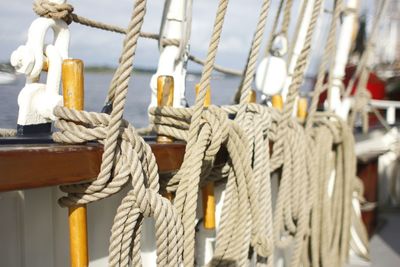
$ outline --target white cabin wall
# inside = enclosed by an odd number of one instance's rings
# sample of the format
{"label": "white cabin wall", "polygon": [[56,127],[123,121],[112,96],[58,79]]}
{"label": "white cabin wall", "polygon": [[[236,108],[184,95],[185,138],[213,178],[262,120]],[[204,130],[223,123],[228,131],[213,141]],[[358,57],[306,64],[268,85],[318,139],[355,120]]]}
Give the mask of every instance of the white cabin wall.
{"label": "white cabin wall", "polygon": [[23,202],[20,190],[14,192],[0,193],[0,214],[2,214],[0,218],[0,265],[5,266],[23,266],[24,255],[23,244],[23,231],[19,231],[23,228],[21,215],[22,215],[21,203]]}
{"label": "white cabin wall", "polygon": [[[0,193],[0,246],[0,266],[15,267],[70,267],[69,252],[68,210],[57,205],[57,199],[64,194],[56,187]],[[94,203],[88,205],[88,235],[90,266],[98,267],[107,266],[108,247],[112,224],[116,210],[127,190],[105,200]]]}
{"label": "white cabin wall", "polygon": [[53,230],[55,226],[53,222],[52,194],[50,188],[41,188],[43,189],[28,190],[24,191],[24,199],[22,202],[22,225],[23,237],[25,266],[54,266],[54,241]]}

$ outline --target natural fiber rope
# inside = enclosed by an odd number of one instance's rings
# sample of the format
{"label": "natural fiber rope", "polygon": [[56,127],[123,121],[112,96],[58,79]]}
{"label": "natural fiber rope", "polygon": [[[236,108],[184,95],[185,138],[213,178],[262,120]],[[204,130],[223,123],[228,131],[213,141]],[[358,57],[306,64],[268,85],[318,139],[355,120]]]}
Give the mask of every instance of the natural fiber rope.
{"label": "natural fiber rope", "polygon": [[[73,9],[72,5],[68,4],[58,5],[47,0],[36,0],[33,7],[34,11],[40,16],[54,18],[58,19],[62,19],[69,24],[73,22],[86,26],[94,28],[113,32],[122,34],[126,34],[126,29],[121,27],[109,24],[104,23],[83,17],[73,13]],[[213,68],[217,71],[228,75],[241,76],[244,74],[239,71],[228,68],[226,68],[216,64]],[[162,46],[166,46],[170,45],[179,46],[181,40],[177,39],[168,39],[164,38],[160,41]],[[160,38],[159,34],[150,33],[144,32],[140,32],[140,37],[152,39],[159,40]],[[204,61],[197,57],[193,55],[189,55],[189,59],[198,64],[204,65]]]}
{"label": "natural fiber rope", "polygon": [[291,15],[291,11],[293,4],[293,0],[286,0],[286,4],[284,10],[282,24],[281,28],[281,32],[287,39],[288,37],[288,33],[290,22]]}
{"label": "natural fiber rope", "polygon": [[11,137],[16,136],[17,133],[16,130],[12,129],[6,129],[0,128],[0,137]]}
{"label": "natural fiber rope", "polygon": [[[240,108],[236,116],[235,121],[243,128],[248,140],[247,145],[248,155],[250,160],[249,165],[252,166],[254,179],[248,181],[250,201],[251,219],[253,224],[251,245],[254,249],[256,262],[258,266],[264,266],[273,264],[273,257],[271,256],[273,252],[272,243],[272,206],[270,194],[265,195],[265,192],[271,192],[270,186],[269,171],[267,176],[264,168],[268,168],[269,149],[265,149],[269,146],[269,140],[263,136],[263,124],[260,114],[246,111],[251,91],[251,84],[253,79],[261,44],[265,29],[267,16],[270,5],[270,0],[264,0],[262,6],[252,44],[246,66],[245,73],[240,89]],[[227,190],[226,194],[231,193]],[[268,151],[268,157],[265,152]],[[263,223],[269,221],[269,224]],[[254,159],[252,164],[251,159]],[[238,218],[239,220],[244,218]]]}
{"label": "natural fiber rope", "polygon": [[113,102],[113,109],[111,113],[106,140],[104,142],[104,150],[100,172],[97,179],[86,188],[82,185],[78,186],[86,193],[92,194],[99,191],[103,190],[106,186],[110,178],[117,144],[117,140],[119,135],[119,130],[124,109],[127,90],[128,88],[128,84],[132,70],[133,64],[134,54],[139,36],[140,28],[143,22],[143,18],[145,13],[145,2],[141,1],[135,6],[134,14],[128,28],[128,33],[125,40],[120,64],[113,79],[116,81],[117,88],[116,86],[115,98]]}
{"label": "natural fiber rope", "polygon": [[[320,153],[315,154],[311,148],[321,146],[312,138],[305,138],[302,128],[298,126],[297,122],[293,121],[294,122],[289,124],[298,129],[288,136],[290,138],[286,140],[293,151],[284,155],[293,155],[285,161],[285,173],[281,179],[281,183],[278,202],[275,208],[274,223],[277,229],[292,229],[289,235],[296,235],[298,242],[296,256],[292,257],[292,262],[291,266],[298,266],[299,261],[305,245],[297,236],[308,233],[307,231],[303,232],[291,227],[290,217],[301,218],[302,225],[307,225],[310,209],[312,205],[313,194],[320,191],[309,191],[310,186],[316,183],[316,179],[320,176],[318,170],[313,172],[318,165],[311,164],[317,159],[326,160],[325,150]],[[234,207],[239,204],[235,199],[245,192],[237,194],[235,198],[229,198],[230,205],[224,204],[221,219],[221,225],[217,235],[216,249],[213,262],[215,264],[224,262],[223,259],[236,259],[234,251],[234,249],[229,247],[235,245],[236,235],[230,237],[229,241],[220,236],[226,236],[235,224],[235,234],[241,229],[236,223],[237,211],[244,211]],[[190,119],[193,109],[185,109],[164,108],[153,110],[152,114],[157,116],[151,117],[151,121],[156,123],[157,131],[161,134],[168,134],[178,139],[188,137],[183,132],[170,130],[175,129],[189,130]],[[277,138],[276,133],[277,125],[280,120],[280,115],[274,110],[254,104],[250,104],[247,109],[252,112],[258,112],[261,117],[261,121],[272,121],[262,127],[263,137],[269,136],[271,142],[276,142]],[[316,116],[315,124],[318,128],[320,124],[330,130],[322,135],[327,139],[327,135],[332,134],[334,146],[326,146],[330,149],[341,144],[342,140],[351,138],[351,132],[347,130],[348,137],[341,137],[340,132],[347,126],[343,123],[339,124],[337,117],[333,122],[328,115],[318,114]],[[236,180],[228,176],[226,195],[230,195],[229,192],[234,192],[242,187],[236,188],[232,182]],[[342,229],[343,241],[335,247],[344,246],[347,239],[346,228],[346,221]],[[351,199],[351,188],[346,185],[346,193],[342,193],[342,198]],[[353,165],[345,175],[347,181],[350,181],[355,174],[350,170],[355,170]],[[239,105],[235,109],[228,107],[222,107],[234,116],[239,109]],[[289,239],[285,241],[278,238],[276,242],[280,246],[287,246]],[[218,111],[214,106],[202,114],[204,118],[208,117],[207,113]],[[228,150],[230,159],[236,157],[234,150],[233,151],[231,146]],[[346,143],[346,150],[352,151],[354,147]],[[343,206],[349,207],[349,200],[345,200]],[[353,159],[347,158],[347,161],[355,162],[355,156],[352,154]],[[216,128],[223,128],[221,124],[217,124]],[[279,227],[284,221],[286,226]],[[236,190],[229,190],[233,185]],[[341,214],[341,209],[334,214]],[[178,109],[181,115],[176,115]],[[232,138],[231,132],[227,138]],[[296,148],[299,144],[303,148]],[[256,180],[261,176],[254,176]],[[309,203],[302,206],[300,203]],[[325,175],[322,177],[328,177],[331,175]],[[248,137],[247,134],[241,138]],[[321,173],[327,173],[330,171],[325,171]],[[337,182],[339,188],[341,183]],[[245,221],[243,216],[241,222]],[[336,162],[343,162],[343,159]],[[300,226],[301,229],[306,226]],[[286,130],[290,131],[291,127]],[[274,114],[271,118],[270,114]],[[220,116],[223,118],[228,116]],[[229,210],[229,206],[233,208]]]}
{"label": "natural fiber rope", "polygon": [[[330,235],[328,241],[324,237],[332,228],[332,221],[325,219],[332,213],[329,213],[329,207],[324,207],[331,203],[327,196],[326,191],[331,172],[333,168],[330,163],[333,159],[331,155],[319,158],[321,167],[319,172],[322,173],[321,178],[326,179],[322,182],[318,180],[314,182],[317,195],[313,202],[311,218],[310,256],[311,266],[318,266],[321,261],[325,264],[328,257],[335,260],[338,258],[332,250],[338,249],[337,245],[330,249],[329,241]],[[336,29],[342,8],[342,1],[338,0],[335,4],[334,11],[326,44],[324,53],[322,58],[312,99],[305,127],[306,132],[310,132],[312,128],[320,93],[322,92],[323,84],[327,67],[329,62],[333,62],[335,48],[336,40]],[[318,132],[316,143],[323,142],[317,149],[319,155],[328,155],[332,154],[331,150],[333,145],[333,139],[329,139],[329,135],[325,132],[329,129],[323,128]],[[321,225],[325,225],[325,230],[321,232]],[[335,210],[333,217],[339,213]],[[322,211],[328,210],[327,214]],[[326,254],[331,252],[331,256]],[[323,223],[320,222],[322,218]]]}
{"label": "natural fiber rope", "polygon": [[276,170],[282,163],[282,156],[273,156],[276,155],[282,155],[283,145],[283,137],[285,134],[285,129],[289,120],[292,115],[296,97],[297,97],[298,91],[303,81],[304,77],[304,72],[307,65],[308,57],[310,53],[311,49],[311,44],[312,38],[320,11],[322,4],[323,0],[316,0],[314,4],[312,12],[312,16],[307,31],[304,45],[302,51],[299,56],[293,76],[292,81],[289,87],[287,98],[283,108],[283,112],[282,121],[278,130],[282,138],[274,144],[273,155],[271,165],[272,170]]}
{"label": "natural fiber rope", "polygon": [[276,35],[276,31],[278,26],[280,16],[282,12],[281,12],[283,8],[285,1],[286,0],[281,0],[277,11],[275,14],[274,22],[272,28],[271,32],[268,39],[267,44],[265,48],[264,56],[267,57],[270,53],[270,51],[272,47],[273,41]]}
{"label": "natural fiber rope", "polygon": [[132,188],[122,202],[115,217],[110,244],[109,265],[114,266],[125,266],[129,264],[136,266],[141,263],[140,252],[141,227],[144,216],[155,218],[155,223],[157,246],[157,264],[165,266],[176,266],[181,263],[183,232],[180,216],[170,202],[159,195],[159,188],[157,166],[150,148],[141,137],[136,134],[134,128],[122,119],[129,80],[132,72],[134,56],[145,12],[145,0],[137,0],[127,31],[120,63],[110,88],[115,90],[111,115],[71,110],[66,108],[58,107],[54,112],[59,119],[55,125],[62,131],[53,134],[54,141],[70,143],[83,142],[94,140],[98,140],[104,144],[104,150],[100,172],[96,180],[89,184],[84,184],[62,187],[63,191],[69,192],[68,196],[59,200],[61,205],[73,205],[77,203],[87,203],[104,198],[121,190],[123,186],[131,180]]}
{"label": "natural fiber rope", "polygon": [[[322,94],[324,84],[324,80],[326,77],[326,70],[330,62],[330,69],[329,82],[332,78],[332,71],[334,59],[335,58],[337,25],[343,8],[343,4],[342,0],[337,0],[335,3],[333,14],[327,39],[324,52],[322,58],[317,77],[308,114],[305,128],[309,131],[313,124],[314,115],[316,112],[319,99],[321,92]],[[327,85],[330,86],[331,82]]]}
{"label": "natural fiber rope", "polygon": [[[99,200],[117,192],[128,182],[132,181],[132,188],[122,202],[117,212],[112,230],[109,261],[112,266],[140,265],[140,251],[141,229],[144,216],[155,218],[157,249],[157,264],[161,266],[193,266],[196,207],[199,187],[207,179],[226,181],[226,190],[213,260],[210,265],[230,265],[245,266],[249,264],[248,256],[251,246],[258,266],[273,266],[274,246],[283,247],[294,244],[289,266],[307,266],[308,245],[315,246],[324,258],[322,264],[344,263],[348,250],[351,209],[352,180],[355,176],[354,140],[348,127],[335,116],[325,113],[315,113],[312,130],[306,131],[291,114],[298,89],[301,84],[311,45],[311,39],[322,2],[318,0],[315,3],[303,50],[299,58],[283,113],[255,104],[247,104],[246,96],[249,92],[269,4],[268,0],[263,2],[246,69],[240,106],[203,108],[206,90],[209,85],[228,1],[220,0],[209,48],[200,83],[200,90],[193,107],[179,109],[170,107],[154,108],[150,110],[150,120],[156,133],[187,141],[184,160],[180,170],[172,176],[166,186],[168,191],[177,191],[173,205],[159,194],[160,186],[156,162],[150,148],[130,124],[122,119],[129,79],[131,74],[136,46],[145,12],[145,0],[137,0],[127,32],[120,64],[110,85],[112,108],[111,115],[72,110],[60,107],[55,109],[55,114],[60,120],[55,124],[61,131],[54,134],[54,140],[61,142],[72,143],[96,140],[104,143],[103,161],[98,179],[90,184],[62,187],[69,195],[61,200],[62,205],[71,205]],[[332,217],[335,222],[343,222],[324,233],[321,227],[309,228],[311,213],[324,189],[332,167],[337,173],[334,188],[335,205],[323,208],[318,214],[325,214],[329,209],[333,213]],[[283,166],[276,206],[272,217],[270,173]],[[214,166],[215,157],[221,146],[226,146],[229,157],[223,166]],[[324,240],[320,246],[308,240],[314,231]],[[325,155],[329,152],[336,156],[336,163],[332,165]],[[330,141],[322,147],[315,141],[323,136]],[[269,159],[269,142],[274,142],[273,153]],[[313,217],[322,227],[323,217]],[[319,264],[311,258],[312,264]],[[229,120],[233,115],[237,119]]]}
{"label": "natural fiber rope", "polygon": [[296,41],[299,37],[300,29],[302,26],[302,21],[305,15],[305,14],[309,1],[312,1],[310,0],[306,0],[302,2],[300,11],[298,17],[295,30],[294,31],[294,35],[293,35],[291,44],[288,49],[288,55],[287,62],[291,62],[293,57],[294,51],[296,45]]}
{"label": "natural fiber rope", "polygon": [[194,246],[195,232],[194,225],[197,205],[198,187],[205,150],[210,132],[207,133],[207,128],[200,128],[202,123],[203,104],[206,96],[206,89],[209,85],[222,29],[228,3],[228,0],[221,0],[219,3],[213,29],[206,60],[203,69],[199,85],[199,89],[193,109],[193,113],[191,117],[191,121],[188,133],[186,149],[183,163],[181,168],[175,176],[180,180],[174,203],[175,206],[182,215],[182,219],[184,227],[184,233],[185,237],[183,257],[185,266],[192,266],[194,263]]}
{"label": "natural fiber rope", "polygon": [[[244,133],[233,123],[230,129],[237,129],[233,132],[229,130],[227,141],[222,141],[227,144],[228,151],[231,151],[232,165],[231,170],[236,170],[231,175],[227,185],[226,200],[223,210],[222,214],[222,218],[228,217],[239,222],[241,222],[237,228],[235,235],[226,240],[223,234],[226,229],[224,225],[225,219],[222,219],[220,230],[217,236],[217,247],[213,261],[213,264],[221,263],[227,257],[237,257],[242,264],[248,253],[250,238],[249,225],[246,225],[252,218],[257,216],[257,212],[252,212],[253,216],[249,217],[247,195],[253,196],[254,194],[247,192],[248,188],[255,193],[254,185],[251,178],[253,173],[250,168],[250,153],[244,153],[245,148],[240,142],[234,141],[236,136],[242,136],[237,140],[244,139]],[[187,146],[184,162],[181,168],[173,179],[180,176],[180,182],[177,191],[175,202],[176,207],[182,206],[184,201],[180,189],[184,188],[185,176],[178,174],[188,172],[193,172],[201,169],[197,165],[201,160],[201,152],[195,159],[196,151],[204,151],[204,149],[199,149],[198,145],[203,133],[207,128],[203,125],[200,133],[197,137],[196,142],[191,142],[191,131],[197,132],[196,125],[199,120],[195,113],[204,115],[203,107],[204,95],[202,95],[203,90],[208,86],[212,68],[212,62],[214,58],[222,24],[222,20],[217,17],[213,35],[210,42],[210,47],[208,55],[208,64],[205,65],[200,85],[200,92],[196,100],[196,104],[191,110],[191,120],[188,132],[186,136]],[[269,1],[265,1],[261,12],[259,25],[255,35],[255,41],[253,41],[253,58],[257,56],[260,40],[265,22],[267,12],[269,5]],[[194,216],[195,204],[198,190],[199,178],[200,174],[196,172],[196,175],[190,175],[191,179],[187,183],[187,194],[192,193],[191,198],[185,197],[193,202],[190,207],[194,207],[188,214]],[[160,126],[168,122],[162,119],[168,114],[156,114],[169,109],[169,114],[176,112],[180,109],[163,108],[151,111],[155,117],[154,121],[157,121],[157,132],[161,134],[173,135],[177,133],[176,131],[166,132],[163,133],[163,129],[171,129]],[[263,241],[261,236],[257,235],[256,231],[252,230],[255,234],[252,244],[257,250],[258,254],[266,256],[266,251],[263,244],[268,241]],[[230,207],[232,202],[239,204],[239,210],[243,210],[246,214],[239,214],[240,217],[234,216]],[[225,12],[226,4],[221,2],[219,8],[219,12]],[[255,210],[253,206],[257,206],[258,200],[252,200],[249,208]],[[240,160],[234,160],[242,154],[247,158]],[[235,181],[235,175],[239,185],[237,188],[231,181]],[[240,199],[236,202],[232,197],[234,195]],[[175,126],[180,125],[178,120],[173,122]],[[234,153],[239,148],[243,153]],[[235,240],[234,244],[227,240]],[[238,247],[238,241],[242,244]],[[192,260],[191,258],[188,264],[191,264]],[[239,213],[234,211],[235,216]],[[226,121],[226,116],[222,117]],[[216,129],[224,128],[220,126]],[[248,220],[243,220],[243,218],[248,218]],[[192,178],[197,177],[196,181]],[[210,107],[209,110],[215,110]],[[192,221],[189,226],[193,225]],[[187,247],[192,248],[189,244]],[[192,240],[191,237],[188,242]]]}
{"label": "natural fiber rope", "polygon": [[269,8],[270,5],[270,1],[266,1],[264,0],[254,36],[253,39],[245,71],[241,88],[240,100],[240,104],[244,104],[248,103],[249,98],[251,90],[251,84],[253,80],[256,67],[257,60],[259,55],[260,47],[262,42],[265,29],[266,21]]}

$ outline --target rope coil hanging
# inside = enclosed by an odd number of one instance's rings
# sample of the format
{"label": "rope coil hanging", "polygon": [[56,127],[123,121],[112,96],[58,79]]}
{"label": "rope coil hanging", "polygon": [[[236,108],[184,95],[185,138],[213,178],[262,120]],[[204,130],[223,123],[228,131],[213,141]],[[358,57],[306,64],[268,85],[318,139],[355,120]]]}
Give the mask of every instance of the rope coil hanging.
{"label": "rope coil hanging", "polygon": [[[60,131],[53,134],[54,141],[66,143],[80,143],[96,140],[104,144],[101,169],[98,178],[91,183],[61,187],[68,195],[60,199],[60,204],[64,206],[88,203],[103,199],[120,191],[126,184],[131,183],[131,188],[119,207],[114,220],[109,250],[109,265],[114,266],[141,265],[140,249],[141,231],[144,217],[154,217],[157,248],[157,265],[162,266],[193,266],[195,249],[195,222],[199,185],[210,179],[226,182],[225,196],[213,259],[208,265],[249,265],[249,256],[254,257],[257,266],[272,266],[274,262],[274,252],[276,248],[287,248],[293,244],[290,266],[342,265],[347,258],[349,243],[351,197],[355,175],[354,141],[347,125],[330,113],[313,112],[306,130],[292,115],[295,100],[304,75],[311,48],[311,40],[323,1],[315,1],[304,47],[300,55],[283,112],[260,105],[248,103],[251,85],[269,8],[269,0],[263,1],[243,79],[239,105],[203,108],[203,104],[212,73],[228,2],[223,0],[219,3],[206,61],[202,73],[199,92],[194,106],[190,108],[163,107],[150,109],[150,118],[153,129],[159,134],[186,141],[187,145],[183,163],[179,171],[171,177],[165,186],[167,191],[176,191],[176,197],[173,203],[162,197],[157,164],[149,146],[137,133],[133,126],[123,119],[127,90],[132,70],[137,43],[145,14],[146,0],[136,0],[132,16],[127,30],[115,29],[126,33],[120,63],[111,82],[108,96],[113,108],[110,114],[80,111],[59,107],[54,111],[58,119],[56,126]],[[74,21],[85,21],[74,14],[72,6],[46,6],[47,1],[41,0],[35,4],[35,11],[43,16]],[[275,208],[272,208],[270,172],[282,170]],[[336,172],[333,195],[334,203],[330,205],[325,192],[332,170]],[[215,158],[222,145],[227,148],[228,158],[224,165],[214,166]],[[325,233],[322,229],[329,217],[336,223]],[[270,142],[274,143],[271,157],[269,150]]]}
{"label": "rope coil hanging", "polygon": [[60,205],[73,205],[77,203],[87,203],[107,197],[121,190],[124,185],[131,181],[132,187],[118,209],[113,225],[109,251],[109,265],[114,266],[139,265],[141,261],[140,254],[140,248],[141,230],[144,216],[154,217],[157,241],[157,265],[177,266],[182,260],[182,253],[183,231],[180,216],[170,202],[165,199],[158,193],[159,189],[157,166],[150,148],[141,137],[136,134],[134,128],[122,119],[129,79],[131,75],[135,51],[145,13],[146,0],[137,0],[134,9],[125,40],[120,64],[111,83],[110,90],[114,90],[113,109],[110,115],[97,113],[81,112],[60,107],[54,111],[60,120],[55,124],[61,131],[53,134],[54,141],[72,143],[98,140],[104,144],[104,150],[101,168],[98,178],[92,183],[61,187],[63,191],[68,192],[68,196],[60,199]]}

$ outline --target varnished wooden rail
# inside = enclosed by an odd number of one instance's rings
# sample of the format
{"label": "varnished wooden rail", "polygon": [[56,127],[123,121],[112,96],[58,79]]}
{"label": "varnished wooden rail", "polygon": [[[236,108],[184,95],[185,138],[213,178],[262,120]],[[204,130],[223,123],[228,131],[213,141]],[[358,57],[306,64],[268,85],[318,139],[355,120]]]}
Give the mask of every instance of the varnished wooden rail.
{"label": "varnished wooden rail", "polygon": [[[52,144],[8,145],[6,144],[0,145],[0,191],[18,190],[85,182],[90,181],[96,178],[99,172],[103,150],[102,145],[93,143],[84,145],[70,145]],[[152,141],[148,141],[155,155],[158,166],[160,172],[166,172],[178,170],[182,163],[185,149],[185,144],[180,142],[165,144],[159,144]]]}

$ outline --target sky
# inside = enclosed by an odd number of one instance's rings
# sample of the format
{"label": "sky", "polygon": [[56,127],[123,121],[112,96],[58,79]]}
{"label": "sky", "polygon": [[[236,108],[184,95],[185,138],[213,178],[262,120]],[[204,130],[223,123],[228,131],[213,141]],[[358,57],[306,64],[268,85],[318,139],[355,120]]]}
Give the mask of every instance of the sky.
{"label": "sky", "polygon": [[[227,12],[217,58],[217,63],[233,68],[240,69],[244,66],[258,17],[262,1],[250,0],[230,0]],[[105,65],[116,66],[122,46],[122,35],[89,28],[72,22],[71,27],[70,57],[83,59],[86,65]],[[8,61],[13,50],[26,42],[27,32],[31,22],[38,16],[32,11],[32,0],[0,0],[0,62]],[[74,7],[76,14],[96,20],[125,27],[128,23],[132,8],[133,0],[68,0]],[[191,47],[191,53],[201,58],[205,58],[218,1],[214,0],[194,0],[193,7],[192,32],[190,43]],[[159,55],[157,42],[153,40],[140,39],[138,46],[135,65],[143,67],[156,67]],[[160,0],[148,0],[147,11],[142,31],[158,33],[164,1]],[[279,1],[272,0],[266,35],[270,32],[272,23]],[[316,55],[320,54],[320,49],[315,51]],[[325,19],[324,25],[329,22]],[[323,36],[324,32],[319,35]]]}

